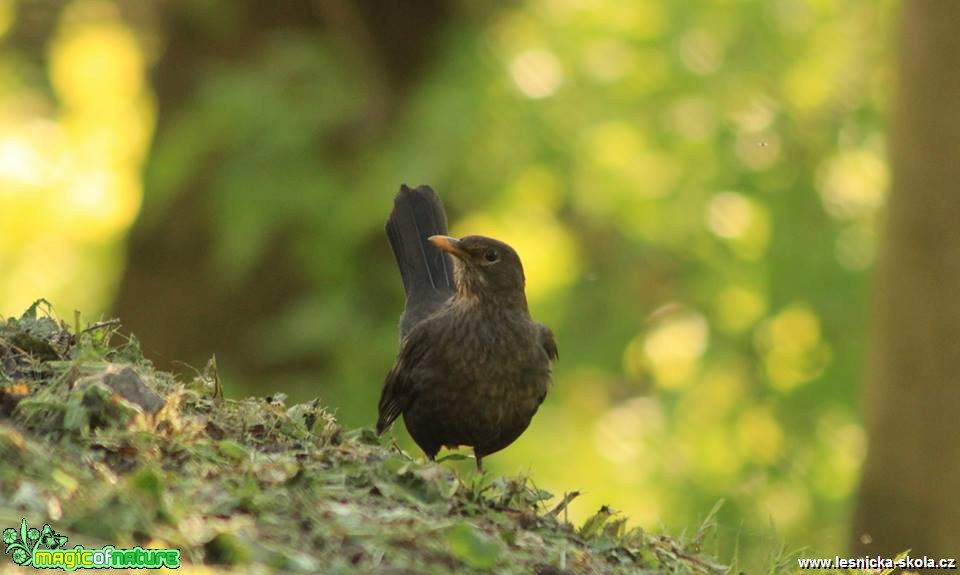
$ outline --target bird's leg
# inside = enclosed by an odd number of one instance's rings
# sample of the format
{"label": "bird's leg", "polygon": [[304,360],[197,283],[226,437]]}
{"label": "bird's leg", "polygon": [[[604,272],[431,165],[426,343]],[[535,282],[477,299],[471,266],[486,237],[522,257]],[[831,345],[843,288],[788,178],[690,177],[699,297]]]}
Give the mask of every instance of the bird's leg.
{"label": "bird's leg", "polygon": [[482,472],[483,471],[482,464],[482,457],[475,449],[474,452],[476,464],[476,467],[478,472]]}
{"label": "bird's leg", "polygon": [[402,449],[398,443],[395,437],[391,439],[390,447],[396,451],[399,455],[406,456]]}

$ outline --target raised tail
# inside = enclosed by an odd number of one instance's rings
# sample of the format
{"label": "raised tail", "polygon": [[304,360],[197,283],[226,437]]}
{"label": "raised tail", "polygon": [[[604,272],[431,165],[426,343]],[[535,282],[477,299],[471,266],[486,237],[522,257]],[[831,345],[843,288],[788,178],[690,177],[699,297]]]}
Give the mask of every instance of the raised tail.
{"label": "raised tail", "polygon": [[401,339],[418,323],[428,316],[454,293],[453,263],[449,255],[438,249],[426,239],[433,235],[447,235],[446,218],[442,203],[436,193],[429,186],[421,186],[415,189],[402,185],[394,201],[394,206],[385,226],[386,232],[396,259],[406,295],[406,305],[400,324]]}

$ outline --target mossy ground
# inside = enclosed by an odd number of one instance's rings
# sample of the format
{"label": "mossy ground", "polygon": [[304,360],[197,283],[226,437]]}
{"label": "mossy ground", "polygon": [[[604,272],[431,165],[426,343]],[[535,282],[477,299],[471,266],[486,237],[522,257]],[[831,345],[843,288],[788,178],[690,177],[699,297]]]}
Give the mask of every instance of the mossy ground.
{"label": "mossy ground", "polygon": [[[180,548],[186,570],[249,572],[366,573],[722,573],[727,570],[699,551],[708,529],[699,529],[685,543],[626,527],[626,519],[605,507],[578,528],[565,521],[564,507],[575,494],[557,498],[537,488],[529,478],[458,473],[382,443],[370,429],[344,430],[319,400],[288,406],[283,395],[237,400],[223,398],[214,361],[188,382],[153,368],[133,338],[120,336],[116,322],[71,327],[43,312],[45,302],[38,302],[21,317],[0,324],[0,528],[18,526],[24,516],[31,525],[50,524],[73,544]],[[0,559],[0,570],[17,570],[7,556]]]}

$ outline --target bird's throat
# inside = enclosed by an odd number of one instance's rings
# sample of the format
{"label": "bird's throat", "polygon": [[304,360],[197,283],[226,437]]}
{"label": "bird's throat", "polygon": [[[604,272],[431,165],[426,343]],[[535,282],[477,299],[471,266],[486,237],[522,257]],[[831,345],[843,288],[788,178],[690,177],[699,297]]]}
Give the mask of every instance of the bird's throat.
{"label": "bird's throat", "polygon": [[488,308],[492,311],[514,313],[528,313],[528,308],[524,290],[498,290],[480,273],[461,264],[455,268],[455,274],[456,293],[454,297],[454,303],[458,306]]}

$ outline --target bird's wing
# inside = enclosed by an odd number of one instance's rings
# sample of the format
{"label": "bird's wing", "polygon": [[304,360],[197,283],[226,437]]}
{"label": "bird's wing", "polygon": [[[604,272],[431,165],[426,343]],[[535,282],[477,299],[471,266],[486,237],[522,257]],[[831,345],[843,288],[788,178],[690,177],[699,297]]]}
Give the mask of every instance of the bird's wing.
{"label": "bird's wing", "polygon": [[404,412],[414,398],[416,391],[416,381],[415,374],[417,366],[429,351],[429,347],[426,326],[421,325],[414,329],[408,337],[403,340],[396,362],[386,377],[379,402],[379,415],[377,425],[377,434],[381,433],[389,427],[397,417]]}
{"label": "bird's wing", "polygon": [[548,356],[551,361],[557,361],[559,356],[557,344],[552,331],[546,326],[542,324],[538,324],[541,338],[541,343]]}

